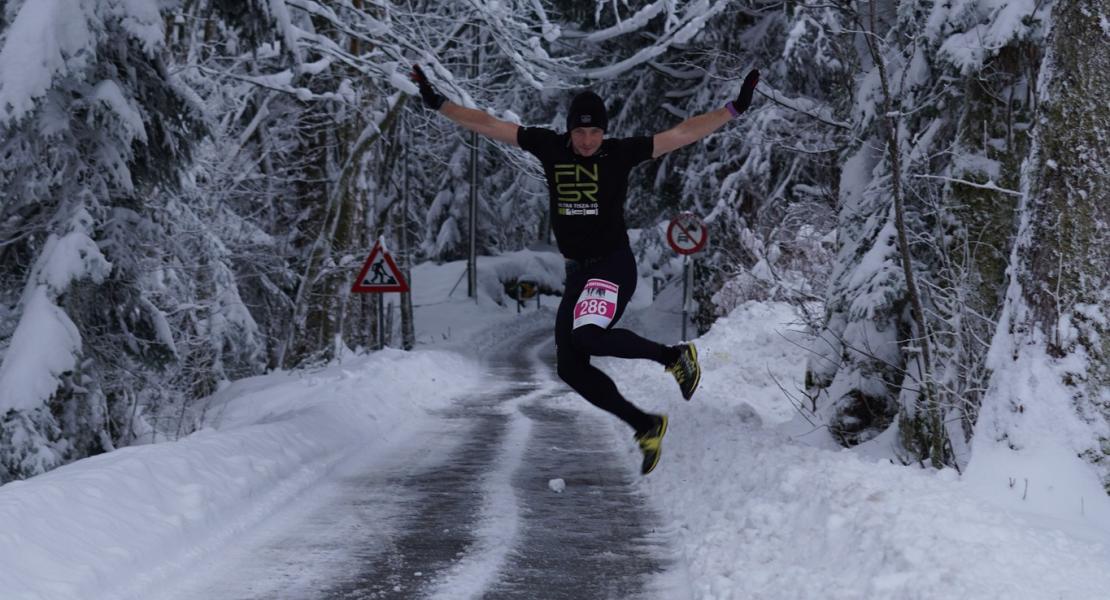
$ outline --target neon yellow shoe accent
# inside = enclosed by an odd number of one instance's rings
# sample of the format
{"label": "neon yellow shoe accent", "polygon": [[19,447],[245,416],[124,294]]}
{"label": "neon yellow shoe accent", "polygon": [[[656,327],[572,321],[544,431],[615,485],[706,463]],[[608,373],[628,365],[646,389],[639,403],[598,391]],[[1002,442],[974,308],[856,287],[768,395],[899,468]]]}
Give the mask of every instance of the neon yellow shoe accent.
{"label": "neon yellow shoe accent", "polygon": [[659,415],[660,419],[656,426],[644,433],[636,436],[636,439],[644,456],[641,469],[641,473],[645,475],[649,473],[655,468],[659,461],[661,454],[661,444],[663,437],[667,431],[668,419],[665,415]]}
{"label": "neon yellow shoe accent", "polygon": [[685,400],[690,400],[700,382],[701,372],[698,360],[696,347],[693,343],[685,342],[682,346],[678,360],[665,370],[673,376],[680,387],[681,392]]}

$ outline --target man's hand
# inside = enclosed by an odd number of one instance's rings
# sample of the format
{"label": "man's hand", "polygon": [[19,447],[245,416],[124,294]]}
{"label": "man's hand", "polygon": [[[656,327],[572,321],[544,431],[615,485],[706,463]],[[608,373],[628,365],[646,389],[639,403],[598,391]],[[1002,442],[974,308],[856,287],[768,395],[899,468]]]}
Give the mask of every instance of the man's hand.
{"label": "man's hand", "polygon": [[438,111],[446,101],[446,97],[439,93],[427,78],[424,72],[419,65],[413,65],[413,69],[409,77],[418,85],[420,94],[425,106],[433,110]]}
{"label": "man's hand", "polygon": [[748,109],[751,103],[755,88],[758,83],[759,77],[759,70],[753,69],[746,77],[737,98],[726,105],[733,118],[737,117]]}

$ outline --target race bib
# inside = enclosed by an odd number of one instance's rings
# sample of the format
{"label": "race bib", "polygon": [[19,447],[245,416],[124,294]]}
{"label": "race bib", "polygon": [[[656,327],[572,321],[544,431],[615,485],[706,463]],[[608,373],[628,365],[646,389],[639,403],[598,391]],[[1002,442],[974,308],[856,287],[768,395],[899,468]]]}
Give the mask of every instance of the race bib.
{"label": "race bib", "polygon": [[586,284],[574,308],[574,314],[573,329],[586,325],[597,325],[603,328],[607,328],[616,316],[619,286],[611,282],[600,279],[589,279]]}

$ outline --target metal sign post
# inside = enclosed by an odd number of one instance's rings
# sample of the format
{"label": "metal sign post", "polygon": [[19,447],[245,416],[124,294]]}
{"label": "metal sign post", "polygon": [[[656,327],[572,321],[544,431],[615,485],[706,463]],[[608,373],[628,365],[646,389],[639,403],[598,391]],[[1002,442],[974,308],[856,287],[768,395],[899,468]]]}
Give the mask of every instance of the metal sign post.
{"label": "metal sign post", "polygon": [[[398,268],[391,255],[385,247],[382,238],[379,238],[370,253],[361,270],[351,291],[355,293],[375,293],[382,294],[392,292],[400,293],[410,291],[409,285]],[[385,332],[384,297],[379,297],[377,315],[377,331],[378,335],[377,344],[378,349],[384,348],[385,342]]]}
{"label": "metal sign post", "polygon": [[667,240],[671,247],[678,253],[684,256],[683,267],[682,324],[682,340],[687,340],[687,331],[688,309],[690,302],[690,294],[692,290],[692,270],[690,266],[690,256],[704,248],[708,240],[708,231],[701,219],[692,213],[684,212],[672,219],[667,230]]}
{"label": "metal sign post", "polygon": [[377,299],[378,310],[377,311],[377,332],[378,336],[377,345],[377,349],[381,350],[385,348],[385,335],[384,331],[385,325],[385,319],[384,310],[385,300],[384,296],[379,296]]}
{"label": "metal sign post", "polygon": [[688,255],[684,255],[683,260],[683,285],[682,308],[682,333],[681,340],[687,340],[687,326],[688,316],[689,294],[689,276],[690,272],[689,265],[690,260]]}
{"label": "metal sign post", "polygon": [[[480,138],[476,132],[471,132],[470,181],[468,219],[469,234],[467,271],[468,275],[468,297],[473,298],[477,303],[477,274],[478,198],[478,174],[479,144]],[[481,58],[482,32],[476,23],[473,27],[475,42],[472,53],[471,74],[472,78],[476,80],[478,75],[478,68]]]}

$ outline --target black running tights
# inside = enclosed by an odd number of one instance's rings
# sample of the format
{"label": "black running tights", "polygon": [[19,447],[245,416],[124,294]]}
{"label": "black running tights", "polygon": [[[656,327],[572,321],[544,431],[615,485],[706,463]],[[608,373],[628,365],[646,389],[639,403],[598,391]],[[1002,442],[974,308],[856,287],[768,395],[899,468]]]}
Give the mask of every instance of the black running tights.
{"label": "black running tights", "polygon": [[[633,295],[637,282],[636,266],[631,250],[626,248],[603,258],[584,261],[568,260],[565,291],[557,313],[555,331],[557,350],[558,376],[572,388],[592,404],[615,415],[627,423],[638,433],[648,430],[653,424],[651,417],[623,397],[610,377],[590,363],[590,356],[608,356],[637,359],[649,359],[664,364],[665,346],[642,337],[628,330],[613,328]],[[588,281],[596,279],[609,283],[604,289],[612,290],[616,286],[615,314],[612,305],[607,304],[611,322],[605,323],[605,318],[581,318],[575,328],[576,304],[590,301],[591,293],[582,294]],[[599,284],[591,284],[595,295]]]}

